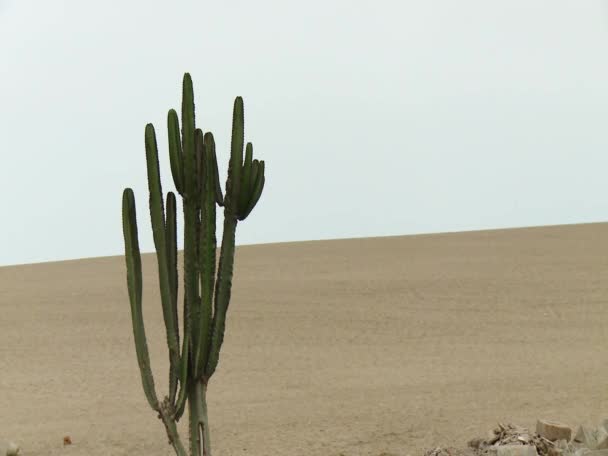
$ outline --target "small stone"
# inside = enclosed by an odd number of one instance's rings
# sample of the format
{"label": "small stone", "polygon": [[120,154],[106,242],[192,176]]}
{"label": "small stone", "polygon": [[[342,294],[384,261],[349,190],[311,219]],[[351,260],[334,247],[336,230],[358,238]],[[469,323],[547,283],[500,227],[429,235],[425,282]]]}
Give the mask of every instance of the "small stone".
{"label": "small stone", "polygon": [[7,446],[6,455],[7,456],[17,456],[19,453],[20,449],[18,445],[13,442],[9,442]]}
{"label": "small stone", "polygon": [[468,445],[470,447],[478,449],[484,444],[484,439],[482,438],[476,438],[469,440]]}
{"label": "small stone", "polygon": [[531,445],[506,445],[497,447],[497,456],[538,456],[538,454],[535,446]]}

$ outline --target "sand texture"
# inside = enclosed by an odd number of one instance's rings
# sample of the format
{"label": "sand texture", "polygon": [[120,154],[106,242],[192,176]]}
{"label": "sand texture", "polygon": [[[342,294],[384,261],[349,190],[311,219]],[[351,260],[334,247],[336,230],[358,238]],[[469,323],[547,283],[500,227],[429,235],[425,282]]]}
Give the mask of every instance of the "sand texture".
{"label": "sand texture", "polygon": [[[594,426],[608,415],[608,223],[425,235],[283,243],[237,247],[234,280],[225,336],[218,367],[209,384],[208,400],[213,456],[288,456],[423,455],[426,450],[439,446],[465,447],[469,438],[484,436],[501,421],[533,428],[537,418]],[[0,441],[12,440],[20,444],[24,456],[80,455],[84,456],[173,455],[162,424],[145,399],[137,366],[126,284],[124,256],[0,267]],[[168,355],[160,301],[155,253],[144,255],[144,317],[158,397],[168,393]],[[178,424],[182,439],[187,440],[185,418]],[[64,446],[64,436],[70,436],[72,444]]]}

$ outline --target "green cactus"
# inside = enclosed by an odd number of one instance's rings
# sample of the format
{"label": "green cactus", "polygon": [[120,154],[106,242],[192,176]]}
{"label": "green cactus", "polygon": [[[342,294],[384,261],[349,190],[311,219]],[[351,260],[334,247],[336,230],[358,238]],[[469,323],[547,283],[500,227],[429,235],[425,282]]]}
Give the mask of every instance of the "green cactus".
{"label": "green cactus", "polygon": [[[227,310],[230,299],[234,262],[236,225],[248,216],[259,200],[264,184],[264,161],[254,160],[252,144],[247,142],[244,164],[243,159],[244,133],[243,99],[237,96],[234,103],[231,150],[225,197],[222,193],[212,132],[204,132],[195,126],[194,99],[191,76],[186,72],[183,80],[181,137],[177,112],[169,109],[167,120],[169,151],[172,176],[177,191],[183,199],[184,221],[184,269],[183,336],[181,351],[177,308],[178,287],[176,199],[174,192],[167,193],[165,214],[160,176],[155,130],[152,124],[145,125],[145,142],[150,210],[160,283],[161,300],[169,354],[169,394],[160,402],[157,397],[152,374],[142,313],[142,267],[139,247],[134,193],[130,187],[123,190],[122,215],[128,288],[136,353],[145,395],[150,405],[164,424],[171,445],[179,456],[211,456],[207,413],[206,393],[209,380],[216,369],[224,336]],[[216,204],[224,209],[224,228],[218,269],[216,278]],[[178,435],[176,424],[184,413],[187,402],[189,413],[189,452]]]}

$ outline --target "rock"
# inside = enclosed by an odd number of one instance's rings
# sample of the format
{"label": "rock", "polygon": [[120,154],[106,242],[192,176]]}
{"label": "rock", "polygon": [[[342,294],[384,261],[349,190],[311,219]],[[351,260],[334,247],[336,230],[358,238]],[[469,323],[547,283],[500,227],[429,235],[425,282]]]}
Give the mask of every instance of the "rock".
{"label": "rock", "polygon": [[578,442],[583,444],[589,449],[595,449],[597,445],[597,438],[594,434],[594,431],[590,428],[583,425],[579,425],[577,432],[573,439],[574,442]]}
{"label": "rock", "polygon": [[20,449],[18,445],[13,442],[8,442],[6,446],[6,456],[17,456],[19,453]]}
{"label": "rock", "polygon": [[474,438],[470,440],[469,440],[467,444],[468,446],[472,448],[479,449],[482,447],[485,442],[483,438]]}
{"label": "rock", "polygon": [[536,425],[536,433],[541,436],[553,442],[554,441],[564,439],[569,441],[572,433],[572,429],[567,425],[551,421],[538,419]]}
{"label": "rock", "polygon": [[576,456],[608,456],[608,450],[594,450],[587,448],[580,448],[573,454]]}
{"label": "rock", "polygon": [[549,448],[547,454],[547,456],[562,456],[563,452],[563,450],[559,448]]}
{"label": "rock", "polygon": [[599,450],[608,449],[608,433],[603,427],[599,427],[597,430],[597,442],[596,449]]}
{"label": "rock", "polygon": [[502,446],[497,446],[497,456],[538,456],[538,454],[535,446],[531,445],[506,445]]}

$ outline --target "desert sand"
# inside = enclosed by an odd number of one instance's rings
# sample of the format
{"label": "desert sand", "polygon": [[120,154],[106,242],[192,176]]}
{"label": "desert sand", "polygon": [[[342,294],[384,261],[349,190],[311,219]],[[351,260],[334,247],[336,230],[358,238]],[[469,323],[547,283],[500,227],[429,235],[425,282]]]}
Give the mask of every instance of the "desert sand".
{"label": "desert sand", "polygon": [[[209,384],[208,401],[213,455],[286,456],[421,455],[436,446],[466,447],[468,439],[485,435],[501,421],[533,428],[538,418],[594,427],[608,415],[608,222],[532,228],[239,246],[236,250],[235,274],[225,336],[218,367]],[[75,455],[90,456],[173,455],[163,427],[145,400],[135,354],[123,256],[0,267],[0,441],[13,440],[21,446],[23,456]],[[168,393],[168,356],[159,295],[155,253],[144,254],[144,317],[158,397]],[[186,419],[179,423],[181,438],[187,440]],[[64,446],[63,436],[69,436],[73,444]]]}

